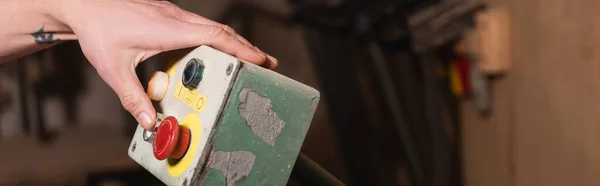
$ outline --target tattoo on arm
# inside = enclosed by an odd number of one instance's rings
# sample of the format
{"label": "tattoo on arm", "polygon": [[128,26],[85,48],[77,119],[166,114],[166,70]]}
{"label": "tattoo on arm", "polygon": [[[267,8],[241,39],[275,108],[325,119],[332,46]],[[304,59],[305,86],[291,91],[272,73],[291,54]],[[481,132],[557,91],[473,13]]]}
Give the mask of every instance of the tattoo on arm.
{"label": "tattoo on arm", "polygon": [[38,44],[50,44],[61,40],[56,38],[54,38],[54,32],[45,32],[44,30],[44,26],[42,26],[39,30],[31,34],[34,38],[35,42]]}

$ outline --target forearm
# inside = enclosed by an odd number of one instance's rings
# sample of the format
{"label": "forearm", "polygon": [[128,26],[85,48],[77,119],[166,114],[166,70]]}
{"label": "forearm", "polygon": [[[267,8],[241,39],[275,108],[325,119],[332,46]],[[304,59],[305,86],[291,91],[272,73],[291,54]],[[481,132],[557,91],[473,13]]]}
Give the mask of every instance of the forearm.
{"label": "forearm", "polygon": [[63,40],[71,40],[76,38],[69,27],[61,20],[61,0],[0,0],[0,63],[15,59],[42,49],[50,47],[58,43]]}

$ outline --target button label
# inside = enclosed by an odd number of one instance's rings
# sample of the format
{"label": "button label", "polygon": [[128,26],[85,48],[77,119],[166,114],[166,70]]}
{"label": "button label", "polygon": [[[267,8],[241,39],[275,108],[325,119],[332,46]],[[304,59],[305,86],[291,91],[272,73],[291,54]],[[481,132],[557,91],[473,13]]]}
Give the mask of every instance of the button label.
{"label": "button label", "polygon": [[193,109],[200,113],[203,111],[205,103],[206,103],[207,99],[204,95],[200,94],[199,94],[193,90],[192,90],[185,88],[181,82],[178,82],[175,90],[173,96],[175,97]]}

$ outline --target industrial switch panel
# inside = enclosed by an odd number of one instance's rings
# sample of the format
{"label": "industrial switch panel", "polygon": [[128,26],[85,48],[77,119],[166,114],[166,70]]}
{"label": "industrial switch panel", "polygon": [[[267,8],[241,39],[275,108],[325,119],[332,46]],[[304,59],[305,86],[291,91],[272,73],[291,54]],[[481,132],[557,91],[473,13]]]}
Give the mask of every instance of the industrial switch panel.
{"label": "industrial switch panel", "polygon": [[170,186],[223,185],[286,185],[320,99],[319,92],[313,88],[291,79],[275,72],[237,58],[208,46],[200,46],[181,58],[163,72],[155,72],[148,85],[148,95],[153,100],[159,102],[160,110],[155,129],[148,131],[138,125],[128,150],[129,156],[161,181]]}

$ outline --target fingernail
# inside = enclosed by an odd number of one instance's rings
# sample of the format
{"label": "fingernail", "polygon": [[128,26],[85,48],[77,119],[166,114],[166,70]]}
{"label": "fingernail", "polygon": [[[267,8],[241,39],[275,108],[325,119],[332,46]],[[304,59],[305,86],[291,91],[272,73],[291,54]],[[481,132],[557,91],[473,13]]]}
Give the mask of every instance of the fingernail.
{"label": "fingernail", "polygon": [[149,127],[152,123],[152,121],[149,114],[146,112],[144,112],[138,115],[140,116],[137,117],[137,121],[145,128]]}
{"label": "fingernail", "polygon": [[278,60],[272,56],[271,55],[267,55],[267,57],[272,64],[271,63],[272,68],[276,67],[278,64]]}

